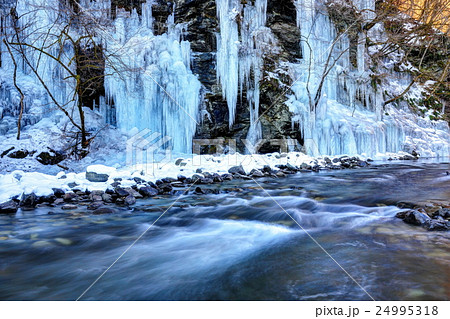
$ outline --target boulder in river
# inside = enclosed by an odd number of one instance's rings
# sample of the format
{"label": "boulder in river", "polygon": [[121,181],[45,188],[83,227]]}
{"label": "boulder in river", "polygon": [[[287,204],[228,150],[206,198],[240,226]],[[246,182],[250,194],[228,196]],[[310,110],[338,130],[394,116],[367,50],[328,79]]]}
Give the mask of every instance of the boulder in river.
{"label": "boulder in river", "polygon": [[158,190],[155,188],[148,186],[147,186],[139,189],[139,192],[142,196],[147,197],[152,197],[158,195]]}
{"label": "boulder in river", "polygon": [[431,218],[427,215],[418,211],[414,210],[411,210],[405,214],[405,216],[403,219],[404,222],[409,224],[418,225],[425,225]]}
{"label": "boulder in river", "polygon": [[17,203],[11,200],[0,204],[0,214],[13,214],[17,212],[18,208],[18,207]]}
{"label": "boulder in river", "polygon": [[20,203],[20,207],[27,208],[35,208],[38,203],[38,197],[33,193],[29,193],[31,194],[23,194]]}
{"label": "boulder in river", "polygon": [[443,219],[430,219],[424,224],[425,228],[431,231],[442,231],[449,230],[450,228],[450,222],[446,221]]}
{"label": "boulder in river", "polygon": [[133,195],[129,195],[124,199],[124,203],[127,205],[134,205],[136,203],[136,199]]}

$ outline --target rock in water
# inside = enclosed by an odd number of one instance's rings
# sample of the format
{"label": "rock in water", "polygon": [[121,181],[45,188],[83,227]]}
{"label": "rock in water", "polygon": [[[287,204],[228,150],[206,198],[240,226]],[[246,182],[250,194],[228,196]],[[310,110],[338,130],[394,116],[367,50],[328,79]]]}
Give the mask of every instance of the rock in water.
{"label": "rock in water", "polygon": [[147,187],[143,187],[139,189],[139,193],[143,196],[146,197],[150,197],[158,195],[158,190],[152,187],[148,186]]}
{"label": "rock in water", "polygon": [[38,203],[38,199],[36,195],[33,193],[29,194],[23,194],[20,203],[20,207],[29,208],[35,208]]}
{"label": "rock in water", "polygon": [[10,201],[0,204],[0,214],[13,214],[17,212],[18,208],[17,204],[14,201],[10,200]]}
{"label": "rock in water", "polygon": [[427,215],[423,213],[413,210],[405,213],[403,220],[406,223],[416,225],[424,225],[432,219]]}
{"label": "rock in water", "polygon": [[117,187],[115,190],[116,194],[121,197],[125,197],[130,195],[130,193],[126,190],[120,187]]}
{"label": "rock in water", "polygon": [[126,205],[134,205],[136,202],[136,200],[134,196],[130,195],[126,197],[125,200],[124,199]]}
{"label": "rock in water", "polygon": [[450,222],[443,220],[430,219],[424,225],[427,230],[434,231],[442,231],[449,230],[450,228]]}

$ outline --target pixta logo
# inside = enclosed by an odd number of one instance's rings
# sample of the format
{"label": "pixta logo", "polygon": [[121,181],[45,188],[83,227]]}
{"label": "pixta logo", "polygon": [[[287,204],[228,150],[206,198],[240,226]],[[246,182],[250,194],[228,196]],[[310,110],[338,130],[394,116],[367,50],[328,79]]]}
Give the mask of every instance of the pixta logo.
{"label": "pixta logo", "polygon": [[160,133],[152,131],[148,129],[140,131],[127,140],[126,155],[126,162],[127,166],[135,167],[135,168],[140,169],[143,174],[154,176],[156,171],[161,169],[165,165],[171,161],[172,157],[172,138],[168,136],[164,136]]}

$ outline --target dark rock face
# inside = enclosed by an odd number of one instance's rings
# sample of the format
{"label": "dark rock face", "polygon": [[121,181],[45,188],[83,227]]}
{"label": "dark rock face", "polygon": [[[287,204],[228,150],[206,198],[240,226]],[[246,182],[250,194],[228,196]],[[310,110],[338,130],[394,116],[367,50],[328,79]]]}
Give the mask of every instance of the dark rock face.
{"label": "dark rock face", "polygon": [[[193,73],[197,75],[204,88],[203,96],[204,108],[202,123],[198,128],[195,138],[202,139],[212,139],[220,137],[227,139],[237,139],[237,151],[244,152],[245,147],[241,140],[246,138],[250,124],[249,104],[247,100],[247,89],[243,88],[236,107],[236,117],[234,125],[230,128],[228,117],[228,106],[222,95],[222,89],[217,79],[216,68],[217,32],[220,32],[215,0],[175,0],[175,23],[186,23],[187,31],[183,37],[190,42],[193,53],[192,68]],[[270,139],[280,139],[291,138],[302,142],[302,138],[296,127],[292,127],[291,120],[291,115],[285,103],[286,99],[284,85],[290,85],[291,80],[287,76],[279,75],[281,83],[276,80],[266,79],[267,72],[276,72],[280,62],[292,62],[301,58],[300,41],[300,32],[296,24],[296,10],[292,0],[268,0],[267,19],[267,26],[273,34],[279,47],[279,54],[265,54],[263,80],[260,84],[260,109],[263,138]],[[160,25],[161,21],[165,21],[170,11],[166,1],[157,0],[153,7],[153,15],[157,17],[158,29],[163,31],[166,29]],[[279,146],[266,143],[261,146],[258,152],[265,153],[280,150]],[[218,151],[215,146],[206,146],[201,149],[201,153],[214,153]]]}
{"label": "dark rock face", "polygon": [[18,209],[18,205],[14,201],[10,200],[10,201],[0,204],[0,214],[12,214],[16,213]]}

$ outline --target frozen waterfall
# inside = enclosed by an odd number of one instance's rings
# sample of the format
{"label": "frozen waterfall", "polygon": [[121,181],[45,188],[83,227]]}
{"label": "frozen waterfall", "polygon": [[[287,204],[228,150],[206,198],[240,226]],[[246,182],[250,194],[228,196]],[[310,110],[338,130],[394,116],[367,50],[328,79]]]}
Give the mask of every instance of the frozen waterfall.
{"label": "frozen waterfall", "polygon": [[115,33],[105,39],[107,52],[118,52],[111,65],[119,66],[119,71],[109,68],[104,72],[114,74],[105,78],[106,101],[110,106],[114,106],[116,111],[117,126],[122,129],[129,130],[134,128],[150,130],[171,138],[173,150],[177,152],[188,153],[192,152],[192,140],[196,129],[200,98],[200,82],[190,69],[190,42],[181,40],[184,29],[183,25],[175,25],[173,15],[169,17],[167,33],[155,36],[152,30],[152,2],[142,4],[142,18],[134,10],[131,14],[119,9],[114,23]]}
{"label": "frozen waterfall", "polygon": [[[301,43],[303,58],[301,63],[291,65],[292,89],[293,93],[286,102],[294,116],[291,120],[299,125],[304,141],[304,146],[308,154],[316,156],[346,154],[352,155],[363,154],[374,156],[380,153],[418,150],[425,156],[449,156],[448,142],[450,135],[445,124],[424,119],[420,121],[420,126],[411,119],[417,117],[410,113],[391,107],[383,109],[383,96],[372,87],[366,64],[366,35],[361,32],[358,36],[356,67],[351,66],[349,52],[350,42],[345,32],[339,35],[325,10],[322,0],[296,0],[297,22],[301,32]],[[355,7],[362,11],[365,21],[370,21],[374,11],[375,1],[361,0],[352,0]],[[427,144],[426,140],[432,142]]]}

